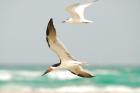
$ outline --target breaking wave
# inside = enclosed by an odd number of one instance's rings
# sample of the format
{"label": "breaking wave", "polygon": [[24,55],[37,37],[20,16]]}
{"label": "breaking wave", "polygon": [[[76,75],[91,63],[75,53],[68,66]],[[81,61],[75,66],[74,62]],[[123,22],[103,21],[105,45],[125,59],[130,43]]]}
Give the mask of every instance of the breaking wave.
{"label": "breaking wave", "polygon": [[55,71],[53,72],[48,74],[48,77],[52,79],[65,80],[69,80],[79,78],[79,77],[75,75],[68,71]]}
{"label": "breaking wave", "polygon": [[12,74],[8,71],[0,71],[0,81],[8,81],[12,79]]}
{"label": "breaking wave", "polygon": [[[22,78],[25,79],[25,78],[28,79],[35,79],[40,78],[43,72],[44,71],[30,71],[24,70],[18,71],[14,71],[0,70],[0,81],[6,81],[14,79],[15,80],[20,78],[21,80]],[[49,79],[64,80],[69,80],[77,78],[80,78],[77,76],[72,74],[71,72],[67,71],[63,71],[59,70],[61,71],[54,71],[50,73],[49,73],[45,76],[43,77],[48,77]]]}

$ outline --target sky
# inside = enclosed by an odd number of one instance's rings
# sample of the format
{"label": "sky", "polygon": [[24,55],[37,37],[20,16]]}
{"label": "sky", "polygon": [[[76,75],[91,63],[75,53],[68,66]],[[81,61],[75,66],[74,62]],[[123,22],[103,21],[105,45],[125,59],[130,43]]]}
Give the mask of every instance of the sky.
{"label": "sky", "polygon": [[99,0],[85,10],[85,17],[90,20],[95,21],[90,24],[76,24],[60,23],[69,17],[69,14],[65,10],[66,6],[76,3],[84,3],[84,0],[0,0],[0,65],[4,64],[6,65],[29,64],[53,64],[59,62],[59,60],[55,53],[52,52],[48,47],[46,42],[45,35],[47,25],[50,18],[53,18],[54,24],[59,37],[74,58],[78,60],[85,61],[93,65],[140,65],[140,5],[140,0]]}

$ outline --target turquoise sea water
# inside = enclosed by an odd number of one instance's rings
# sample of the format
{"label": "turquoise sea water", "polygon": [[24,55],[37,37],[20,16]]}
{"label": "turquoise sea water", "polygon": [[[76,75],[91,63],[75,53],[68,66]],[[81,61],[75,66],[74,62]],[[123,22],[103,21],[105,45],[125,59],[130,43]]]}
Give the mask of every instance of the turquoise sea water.
{"label": "turquoise sea water", "polygon": [[[121,90],[124,88],[129,89],[133,91],[137,89],[138,92],[140,93],[140,67],[98,67],[91,66],[85,67],[87,69],[97,76],[93,78],[82,78],[74,75],[67,71],[63,70],[54,71],[44,76],[41,76],[47,68],[39,66],[15,66],[11,67],[1,66],[0,69],[0,91],[2,88],[4,92],[4,89],[11,88],[13,89],[17,87],[23,87],[21,88],[27,87],[35,89],[41,89],[39,88],[50,89],[54,89],[66,87],[82,87],[86,88],[90,87],[92,90],[92,88],[96,90],[98,88],[103,88],[108,87],[112,89],[121,88]],[[135,93],[137,93],[136,91]]]}

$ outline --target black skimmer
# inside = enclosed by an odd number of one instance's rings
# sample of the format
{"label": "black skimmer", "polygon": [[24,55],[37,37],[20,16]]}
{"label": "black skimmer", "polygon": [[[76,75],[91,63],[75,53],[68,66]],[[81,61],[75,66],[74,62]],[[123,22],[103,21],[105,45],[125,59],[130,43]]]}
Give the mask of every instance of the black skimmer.
{"label": "black skimmer", "polygon": [[54,52],[56,53],[60,60],[60,62],[49,67],[42,76],[53,70],[60,68],[66,69],[67,70],[74,74],[79,76],[81,77],[85,77],[90,78],[95,76],[93,75],[89,72],[83,69],[81,65],[84,63],[81,62],[76,60],[72,57],[68,51],[64,46],[62,42],[58,39],[57,34],[55,28],[53,24],[53,19],[50,19],[50,20],[47,27],[46,34],[46,40],[50,49]]}

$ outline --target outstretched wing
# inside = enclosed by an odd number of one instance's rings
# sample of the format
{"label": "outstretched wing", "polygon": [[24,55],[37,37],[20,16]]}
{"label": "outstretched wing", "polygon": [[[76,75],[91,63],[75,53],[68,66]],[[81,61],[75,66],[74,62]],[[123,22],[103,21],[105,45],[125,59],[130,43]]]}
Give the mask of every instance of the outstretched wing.
{"label": "outstretched wing", "polygon": [[78,3],[74,3],[76,4],[73,4],[67,7],[66,8],[65,10],[69,13],[73,20],[74,19],[80,19],[80,18],[79,14],[74,10],[78,7],[77,6],[81,5]]}
{"label": "outstretched wing", "polygon": [[53,50],[58,56],[60,59],[61,60],[69,60],[73,59],[71,55],[69,53],[64,46],[62,42],[61,43],[57,37],[57,34],[55,28],[53,24],[53,19],[50,19],[49,24],[48,22],[48,26],[46,32],[46,38],[49,48]]}
{"label": "outstretched wing", "polygon": [[76,67],[70,70],[69,71],[74,74],[79,76],[82,77],[88,78],[95,77],[94,75],[93,75],[88,71],[84,69],[80,66],[76,66]]}
{"label": "outstretched wing", "polygon": [[76,15],[80,15],[78,16],[82,19],[84,19],[84,14],[85,8],[86,8],[93,4],[93,2],[89,2],[89,3],[82,4],[77,6],[75,10],[75,12],[78,14]]}

